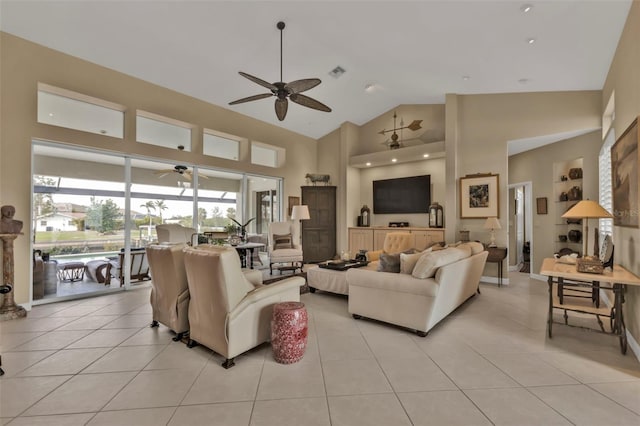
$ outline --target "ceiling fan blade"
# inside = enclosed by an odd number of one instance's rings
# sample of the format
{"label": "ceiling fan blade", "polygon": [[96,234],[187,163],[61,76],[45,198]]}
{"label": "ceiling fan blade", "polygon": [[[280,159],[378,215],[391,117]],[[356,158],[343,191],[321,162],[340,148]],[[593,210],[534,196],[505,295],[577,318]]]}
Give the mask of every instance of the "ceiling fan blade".
{"label": "ceiling fan blade", "polygon": [[276,115],[279,120],[279,121],[283,121],[285,118],[287,113],[288,107],[288,102],[286,98],[284,99],[277,98],[275,102],[275,109]]}
{"label": "ceiling fan blade", "polygon": [[326,112],[332,112],[331,108],[316,100],[307,96],[300,94],[293,94],[289,97],[292,101],[300,105],[308,107],[314,109]]}
{"label": "ceiling fan blade", "polygon": [[309,90],[314,87],[315,87],[321,83],[321,80],[317,78],[312,78],[308,79],[303,79],[294,81],[289,83],[284,86],[289,92],[290,94],[299,93]]}
{"label": "ceiling fan blade", "polygon": [[270,90],[277,90],[276,86],[273,84],[261,79],[246,73],[240,71],[239,74],[248,79]]}
{"label": "ceiling fan blade", "polygon": [[266,98],[273,96],[272,92],[267,94],[263,94],[255,95],[236,100],[229,103],[229,105],[234,105],[242,103],[247,102],[258,100]]}
{"label": "ceiling fan blade", "polygon": [[180,174],[187,180],[190,181],[192,181],[192,173],[190,171],[186,171]]}

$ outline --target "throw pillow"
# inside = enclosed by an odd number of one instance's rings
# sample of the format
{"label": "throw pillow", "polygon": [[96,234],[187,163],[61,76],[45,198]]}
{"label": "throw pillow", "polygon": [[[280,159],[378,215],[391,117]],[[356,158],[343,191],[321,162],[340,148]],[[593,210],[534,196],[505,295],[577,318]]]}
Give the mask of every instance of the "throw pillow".
{"label": "throw pillow", "polygon": [[430,252],[434,249],[431,247],[422,252],[418,252],[411,254],[400,253],[400,273],[407,274],[411,274],[416,264],[420,258],[424,253]]}
{"label": "throw pillow", "polygon": [[402,254],[411,254],[415,253],[415,249],[412,248],[400,253],[395,254],[391,254],[383,252],[380,256],[378,265],[377,270],[379,272],[385,272],[400,273],[400,258]]}
{"label": "throw pillow", "polygon": [[456,247],[427,253],[420,257],[414,268],[412,275],[413,277],[421,279],[429,278],[434,276],[439,268],[471,256],[471,250],[467,247]]}
{"label": "throw pillow", "polygon": [[482,243],[478,242],[467,242],[458,246],[458,248],[463,247],[468,247],[471,251],[471,255],[475,255],[484,251],[484,247]]}
{"label": "throw pillow", "polygon": [[274,250],[283,249],[288,249],[293,248],[292,243],[292,236],[289,232],[289,234],[275,234],[273,235],[274,241]]}

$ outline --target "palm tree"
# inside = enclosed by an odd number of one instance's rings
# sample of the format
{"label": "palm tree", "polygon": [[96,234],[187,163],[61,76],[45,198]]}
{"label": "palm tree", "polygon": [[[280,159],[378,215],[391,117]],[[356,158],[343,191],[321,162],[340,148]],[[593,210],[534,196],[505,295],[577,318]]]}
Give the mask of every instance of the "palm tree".
{"label": "palm tree", "polygon": [[149,218],[149,226],[151,230],[152,223],[152,219],[150,213],[151,210],[154,210],[155,212],[156,208],[155,203],[152,201],[148,201],[144,204],[140,205],[140,207],[142,207],[146,209],[147,210],[147,214]]}
{"label": "palm tree", "polygon": [[162,213],[164,209],[165,211],[168,207],[165,205],[164,200],[158,200],[154,202],[155,206],[159,212],[160,218],[160,222],[162,225],[163,221],[163,215]]}

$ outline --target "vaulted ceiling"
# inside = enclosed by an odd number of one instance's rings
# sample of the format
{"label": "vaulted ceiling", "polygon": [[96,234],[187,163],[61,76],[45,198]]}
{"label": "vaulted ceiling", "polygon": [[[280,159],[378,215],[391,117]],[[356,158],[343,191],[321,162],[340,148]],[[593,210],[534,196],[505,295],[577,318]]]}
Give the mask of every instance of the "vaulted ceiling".
{"label": "vaulted ceiling", "polygon": [[[630,7],[631,0],[465,1],[232,1],[41,1],[3,0],[0,4],[0,30],[311,137],[318,138],[339,127],[346,120],[360,125],[400,104],[442,104],[447,93],[468,94],[601,89]],[[332,113],[319,112],[291,103],[285,121],[277,121],[274,110],[274,97],[229,107],[230,101],[268,91],[238,74],[240,70],[273,83],[279,80],[280,37],[276,22],[286,21],[284,33],[284,82],[317,76],[323,83],[304,93],[332,107]],[[329,73],[339,65],[347,72],[337,79]]]}

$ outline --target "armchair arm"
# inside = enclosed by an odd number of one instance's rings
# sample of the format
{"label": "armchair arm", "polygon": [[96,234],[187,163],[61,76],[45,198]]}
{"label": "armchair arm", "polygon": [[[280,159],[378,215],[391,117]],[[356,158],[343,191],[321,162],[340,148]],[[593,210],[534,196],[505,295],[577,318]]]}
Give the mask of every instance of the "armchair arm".
{"label": "armchair arm", "polygon": [[299,288],[305,284],[304,278],[300,277],[291,277],[270,285],[262,285],[247,294],[237,306],[228,314],[228,320],[230,321],[242,314],[243,311],[253,304],[267,298],[275,296],[288,291],[294,288]]}
{"label": "armchair arm", "polygon": [[367,260],[371,261],[375,261],[379,260],[380,255],[385,251],[381,250],[377,250],[375,251],[369,251],[366,253],[367,257]]}
{"label": "armchair arm", "polygon": [[257,286],[261,285],[263,281],[263,277],[261,271],[257,270],[244,270],[243,273],[245,277],[252,285]]}

